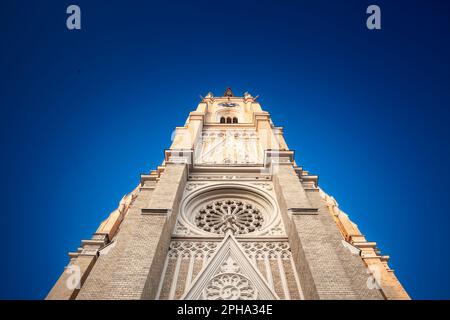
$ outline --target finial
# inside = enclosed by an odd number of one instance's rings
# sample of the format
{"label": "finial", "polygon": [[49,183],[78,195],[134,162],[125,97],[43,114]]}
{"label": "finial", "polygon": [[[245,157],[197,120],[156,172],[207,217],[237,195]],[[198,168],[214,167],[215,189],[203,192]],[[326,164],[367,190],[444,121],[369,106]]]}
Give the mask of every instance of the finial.
{"label": "finial", "polygon": [[252,99],[253,97],[250,93],[246,91],[244,94],[244,98],[247,99]]}
{"label": "finial", "polygon": [[228,87],[225,92],[224,95],[226,97],[234,97],[234,95],[230,87]]}

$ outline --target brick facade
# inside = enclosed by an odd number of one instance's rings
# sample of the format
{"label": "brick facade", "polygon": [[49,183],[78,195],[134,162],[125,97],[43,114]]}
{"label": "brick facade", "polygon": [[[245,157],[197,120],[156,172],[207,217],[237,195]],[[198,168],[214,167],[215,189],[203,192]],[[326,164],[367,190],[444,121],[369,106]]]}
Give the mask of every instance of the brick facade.
{"label": "brick facade", "polygon": [[[198,278],[204,280],[208,264],[219,249],[225,234],[233,233],[242,266],[236,266],[238,276],[256,283],[265,296],[286,299],[408,299],[409,297],[388,265],[386,256],[381,256],[374,243],[368,242],[357,228],[338,207],[336,202],[319,188],[316,176],[311,175],[296,164],[284,140],[282,129],[272,124],[268,113],[263,111],[254,98],[247,93],[242,97],[235,97],[227,93],[226,97],[214,97],[209,93],[189,117],[184,127],[178,127],[171,148],[166,150],[164,163],[148,175],[142,175],[139,187],[124,198],[117,209],[103,222],[90,240],[83,241],[79,251],[70,254],[70,263],[46,299],[181,299],[195,286]],[[70,270],[79,272],[79,287],[69,285],[76,275]],[[228,117],[240,123],[222,123]],[[197,216],[203,207],[203,216],[200,224]],[[216,201],[223,207],[214,209]]]}

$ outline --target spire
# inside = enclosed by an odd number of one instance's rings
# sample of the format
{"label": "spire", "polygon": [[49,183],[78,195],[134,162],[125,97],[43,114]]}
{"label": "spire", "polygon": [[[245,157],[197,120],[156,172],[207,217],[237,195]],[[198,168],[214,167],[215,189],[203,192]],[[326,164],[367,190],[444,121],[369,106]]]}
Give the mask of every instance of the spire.
{"label": "spire", "polygon": [[232,92],[230,87],[228,87],[225,92],[224,95],[226,97],[234,97],[234,96],[233,92]]}

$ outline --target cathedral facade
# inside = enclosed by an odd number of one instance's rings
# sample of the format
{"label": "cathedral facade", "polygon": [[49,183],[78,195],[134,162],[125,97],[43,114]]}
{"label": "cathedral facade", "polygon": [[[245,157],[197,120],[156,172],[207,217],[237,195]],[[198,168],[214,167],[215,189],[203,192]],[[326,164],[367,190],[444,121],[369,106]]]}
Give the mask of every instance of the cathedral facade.
{"label": "cathedral facade", "polygon": [[210,92],[202,100],[195,111],[190,113],[184,126],[176,128],[172,145],[165,152],[164,163],[148,174],[141,175],[140,183],[134,191],[124,197],[115,211],[103,222],[89,240],[83,240],[79,249],[69,254],[70,262],[46,299],[151,299],[222,300],[385,299],[410,299],[388,264],[388,256],[381,255],[374,242],[367,241],[357,227],[339,207],[336,201],[319,187],[317,176],[310,173],[297,164],[283,137],[283,129],[274,125],[268,112],[262,110],[257,98],[246,92],[242,97],[234,96],[230,88],[223,95],[216,97]]}

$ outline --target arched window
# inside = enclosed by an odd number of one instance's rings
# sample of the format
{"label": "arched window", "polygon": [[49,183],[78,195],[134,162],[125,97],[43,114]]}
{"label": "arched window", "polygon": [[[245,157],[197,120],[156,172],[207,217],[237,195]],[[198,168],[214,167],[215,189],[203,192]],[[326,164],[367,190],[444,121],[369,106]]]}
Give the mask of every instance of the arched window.
{"label": "arched window", "polygon": [[238,123],[238,120],[235,116],[233,119],[233,123]]}
{"label": "arched window", "polygon": [[227,123],[232,123],[232,121],[231,117],[227,117],[226,121],[227,119]]}
{"label": "arched window", "polygon": [[225,117],[221,117],[220,119],[220,123],[225,123]]}

